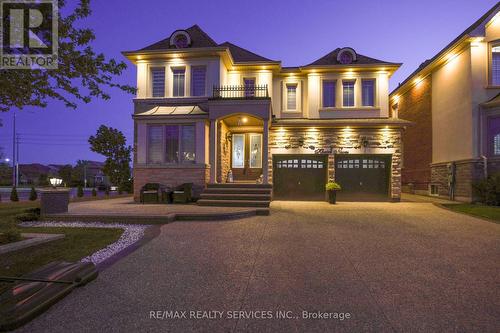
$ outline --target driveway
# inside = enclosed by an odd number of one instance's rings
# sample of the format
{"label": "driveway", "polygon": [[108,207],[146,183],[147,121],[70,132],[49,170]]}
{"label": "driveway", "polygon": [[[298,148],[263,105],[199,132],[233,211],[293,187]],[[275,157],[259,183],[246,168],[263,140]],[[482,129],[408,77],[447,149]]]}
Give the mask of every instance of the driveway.
{"label": "driveway", "polygon": [[[341,203],[335,206],[322,203],[276,202],[272,203],[272,216],[224,222],[178,222],[163,226],[159,236],[101,273],[97,280],[75,291],[44,314],[23,328],[23,332],[140,331],[282,332],[367,331],[464,331],[497,332],[500,327],[500,225],[445,210],[428,203]],[[302,319],[303,311],[329,313],[332,318]],[[208,311],[200,314],[217,318],[189,319],[192,310]],[[178,317],[184,314],[189,318],[165,318],[165,313],[151,311],[178,311]],[[276,319],[276,310],[282,314],[292,318]],[[246,319],[250,315],[261,319]]]}

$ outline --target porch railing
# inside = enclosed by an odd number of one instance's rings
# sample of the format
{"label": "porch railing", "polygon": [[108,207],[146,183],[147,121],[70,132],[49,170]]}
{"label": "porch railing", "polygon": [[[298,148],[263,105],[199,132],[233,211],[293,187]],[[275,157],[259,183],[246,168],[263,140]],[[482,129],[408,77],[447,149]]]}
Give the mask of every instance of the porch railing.
{"label": "porch railing", "polygon": [[213,86],[213,93],[211,99],[217,99],[215,100],[224,99],[262,99],[269,98],[268,89],[267,83],[262,85],[235,85]]}

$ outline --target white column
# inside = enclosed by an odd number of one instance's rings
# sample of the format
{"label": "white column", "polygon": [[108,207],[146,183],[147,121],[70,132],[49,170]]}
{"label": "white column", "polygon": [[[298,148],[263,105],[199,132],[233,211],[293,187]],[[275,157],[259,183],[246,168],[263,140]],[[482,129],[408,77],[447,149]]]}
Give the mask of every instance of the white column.
{"label": "white column", "polygon": [[210,137],[209,148],[210,160],[209,158],[210,164],[210,183],[216,183],[217,181],[217,121],[215,118],[214,120],[210,120],[210,131],[209,135]]}
{"label": "white column", "polygon": [[268,155],[269,149],[268,145],[269,141],[269,131],[268,120],[264,120],[263,135],[263,152],[262,156],[263,160],[263,183],[268,185],[269,181],[269,168]]}

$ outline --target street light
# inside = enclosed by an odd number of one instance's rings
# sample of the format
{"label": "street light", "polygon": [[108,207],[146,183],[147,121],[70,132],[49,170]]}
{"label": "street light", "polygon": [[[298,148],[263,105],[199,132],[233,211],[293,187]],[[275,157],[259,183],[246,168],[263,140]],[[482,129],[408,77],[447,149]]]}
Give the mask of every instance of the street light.
{"label": "street light", "polygon": [[61,185],[62,181],[62,179],[56,178],[50,178],[49,180],[51,184],[53,187],[54,188],[55,188],[60,185]]}

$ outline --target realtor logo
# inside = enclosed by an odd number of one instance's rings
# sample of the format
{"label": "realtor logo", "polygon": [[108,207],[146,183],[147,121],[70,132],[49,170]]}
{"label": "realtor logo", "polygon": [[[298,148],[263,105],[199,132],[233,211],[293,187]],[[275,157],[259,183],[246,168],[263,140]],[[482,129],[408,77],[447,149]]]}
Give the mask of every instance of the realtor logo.
{"label": "realtor logo", "polygon": [[0,0],[0,69],[56,69],[58,64],[57,58],[58,42],[58,13],[57,0]]}

